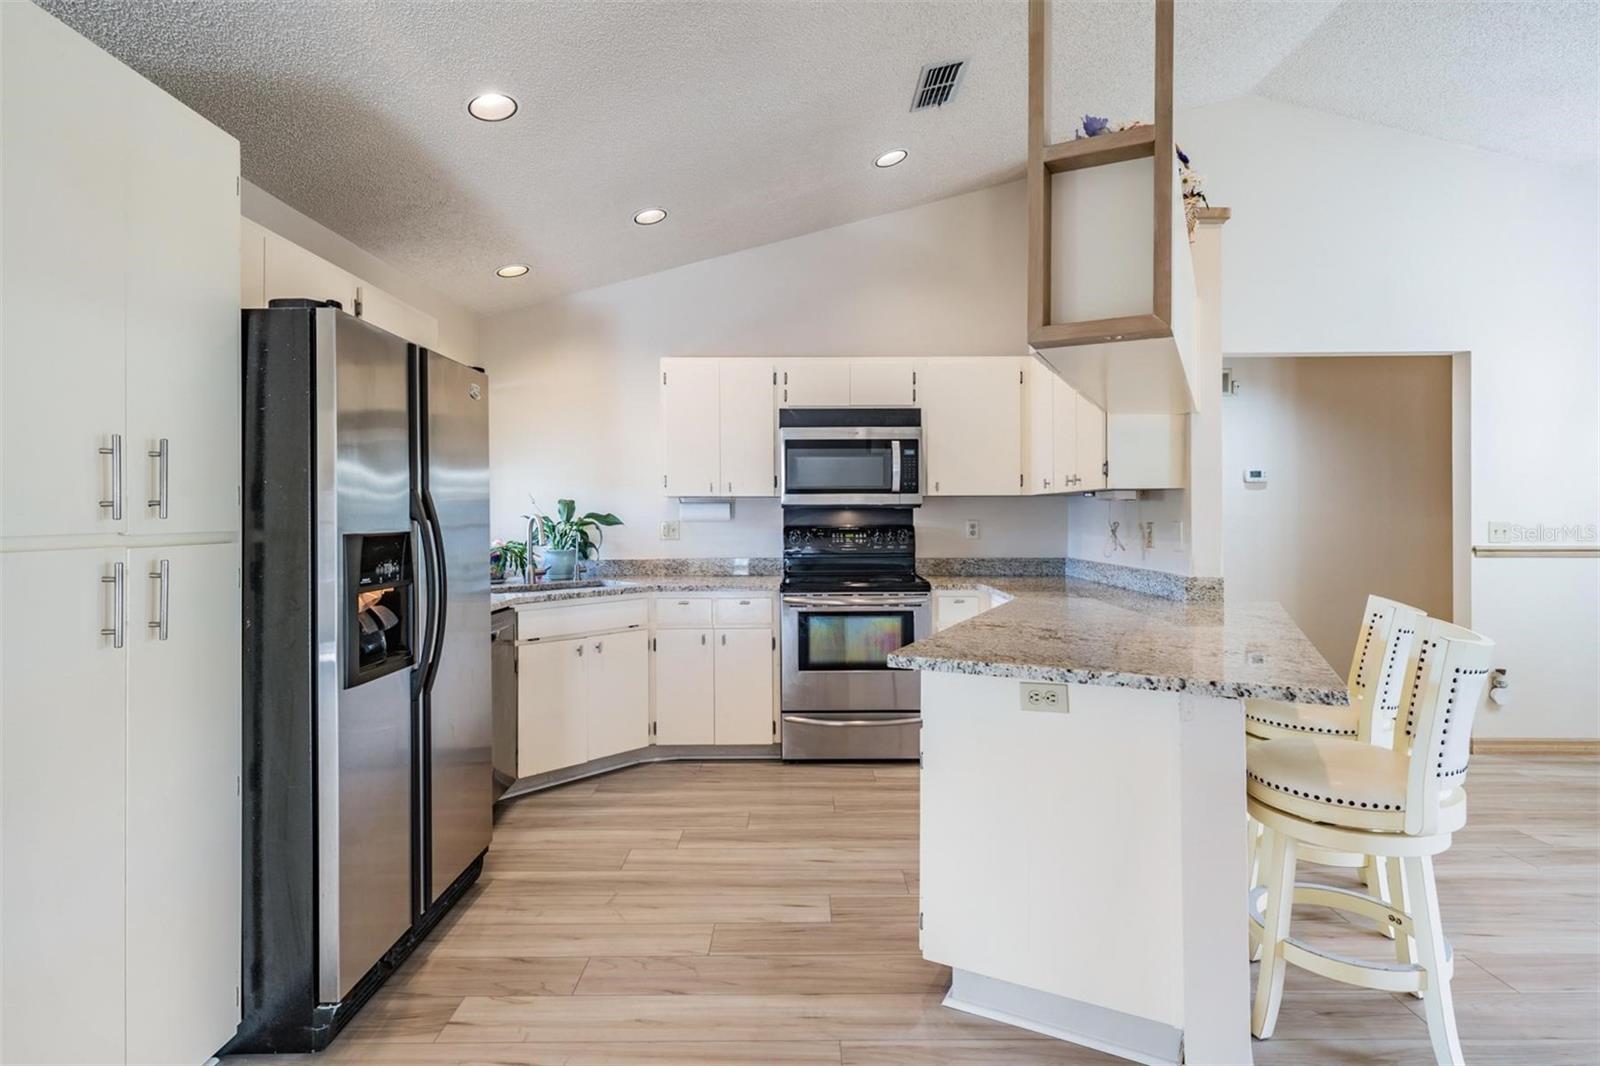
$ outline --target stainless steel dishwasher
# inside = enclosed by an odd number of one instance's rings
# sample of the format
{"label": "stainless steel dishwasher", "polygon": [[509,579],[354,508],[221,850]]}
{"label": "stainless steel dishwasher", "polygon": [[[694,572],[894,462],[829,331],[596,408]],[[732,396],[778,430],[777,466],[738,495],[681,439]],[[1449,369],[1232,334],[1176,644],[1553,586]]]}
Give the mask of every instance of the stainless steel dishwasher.
{"label": "stainless steel dishwasher", "polygon": [[497,799],[517,778],[518,708],[518,684],[516,638],[516,611],[511,608],[503,608],[491,614],[491,678],[493,721],[493,741],[492,758],[495,781],[494,793]]}

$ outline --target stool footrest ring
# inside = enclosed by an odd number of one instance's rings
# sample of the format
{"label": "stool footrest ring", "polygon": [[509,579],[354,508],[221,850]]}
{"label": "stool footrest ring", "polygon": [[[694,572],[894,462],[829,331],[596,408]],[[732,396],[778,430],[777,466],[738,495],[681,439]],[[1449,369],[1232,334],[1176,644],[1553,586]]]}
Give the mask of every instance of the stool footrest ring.
{"label": "stool footrest ring", "polygon": [[[1280,952],[1286,962],[1342,983],[1391,992],[1420,992],[1426,987],[1427,972],[1419,965],[1398,962],[1376,963],[1315,947],[1298,938],[1288,937],[1280,944]],[[1404,933],[1414,932],[1411,916],[1390,907],[1382,901],[1347,889],[1298,881],[1295,886],[1295,901],[1355,913],[1400,926]],[[1249,894],[1249,917],[1257,940],[1265,934],[1264,905],[1267,893],[1266,886],[1256,886]],[[1453,974],[1453,950],[1446,940],[1444,980],[1448,981]],[[1269,949],[1263,942],[1262,951]]]}

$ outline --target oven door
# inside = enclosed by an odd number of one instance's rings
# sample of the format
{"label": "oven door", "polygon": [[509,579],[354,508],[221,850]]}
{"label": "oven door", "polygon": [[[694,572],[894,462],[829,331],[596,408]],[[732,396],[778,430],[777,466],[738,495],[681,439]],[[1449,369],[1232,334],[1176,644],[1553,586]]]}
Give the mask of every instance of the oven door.
{"label": "oven door", "polygon": [[930,598],[927,594],[856,593],[839,595],[822,594],[784,595],[782,605],[782,670],[781,703],[783,712],[916,712],[920,707],[920,682],[918,672],[888,668],[887,657],[900,648],[930,634]]}
{"label": "oven door", "polygon": [[916,427],[859,427],[839,428],[793,427],[780,430],[781,450],[780,496],[782,505],[855,506],[913,506],[921,503],[916,458],[906,464],[907,444],[913,457],[921,450],[915,446],[921,433]]}

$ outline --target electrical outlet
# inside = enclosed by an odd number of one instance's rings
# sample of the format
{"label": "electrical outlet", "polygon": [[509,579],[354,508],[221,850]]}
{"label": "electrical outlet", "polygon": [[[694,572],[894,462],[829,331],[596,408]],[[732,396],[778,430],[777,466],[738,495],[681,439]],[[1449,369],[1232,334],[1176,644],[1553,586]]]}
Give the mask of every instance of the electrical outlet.
{"label": "electrical outlet", "polygon": [[1152,520],[1139,523],[1142,533],[1143,548],[1146,550],[1153,550],[1155,546],[1155,524]]}
{"label": "electrical outlet", "polygon": [[978,539],[981,534],[979,521],[974,519],[968,519],[965,523],[965,535],[966,539]]}
{"label": "electrical outlet", "polygon": [[660,539],[666,541],[675,541],[680,539],[680,523],[675,520],[662,521],[660,528]]}
{"label": "electrical outlet", "polygon": [[1025,682],[1020,685],[1022,709],[1027,710],[1064,712],[1068,710],[1067,686],[1059,683]]}

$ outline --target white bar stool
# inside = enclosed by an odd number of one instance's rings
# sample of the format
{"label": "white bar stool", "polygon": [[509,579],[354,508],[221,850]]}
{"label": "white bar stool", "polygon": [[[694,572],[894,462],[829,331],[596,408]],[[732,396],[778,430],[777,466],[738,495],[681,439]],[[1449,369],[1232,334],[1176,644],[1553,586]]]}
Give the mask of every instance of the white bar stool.
{"label": "white bar stool", "polygon": [[[1415,644],[1416,632],[1427,616],[1421,609],[1373,594],[1367,601],[1346,682],[1351,702],[1343,707],[1254,698],[1244,700],[1247,742],[1312,737],[1330,737],[1359,740],[1391,747],[1404,679]],[[1361,869],[1370,893],[1387,900],[1390,877],[1382,859],[1364,854],[1344,854],[1306,847],[1301,854],[1301,860],[1329,866]],[[1258,884],[1259,834],[1255,826],[1250,827],[1250,885]],[[1393,936],[1392,926],[1383,925],[1386,935]],[[1254,958],[1256,944],[1253,934],[1251,945]]]}
{"label": "white bar stool", "polygon": [[[1280,1007],[1286,966],[1292,964],[1341,982],[1392,992],[1414,992],[1422,997],[1436,1061],[1462,1063],[1450,989],[1452,953],[1442,934],[1432,857],[1446,850],[1465,821],[1467,804],[1463,783],[1469,762],[1471,726],[1488,681],[1493,642],[1464,628],[1434,619],[1425,622],[1407,687],[1405,735],[1393,750],[1357,740],[1310,738],[1268,740],[1247,751],[1249,814],[1264,826],[1263,881],[1250,895],[1251,920],[1259,934],[1262,953],[1251,1031],[1262,1040],[1271,1037]],[[1398,929],[1395,963],[1374,964],[1318,949],[1290,936],[1293,902],[1313,903],[1359,914]],[[1392,905],[1377,896],[1334,887],[1295,882],[1297,859],[1305,848],[1370,855],[1389,859]]]}

